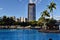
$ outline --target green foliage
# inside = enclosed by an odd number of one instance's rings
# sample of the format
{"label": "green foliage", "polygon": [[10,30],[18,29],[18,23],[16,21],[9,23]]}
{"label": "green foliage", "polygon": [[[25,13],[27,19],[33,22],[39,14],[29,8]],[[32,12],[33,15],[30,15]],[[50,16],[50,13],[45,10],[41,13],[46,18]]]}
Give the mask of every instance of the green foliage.
{"label": "green foliage", "polygon": [[[44,25],[44,27],[46,23],[49,24],[55,24],[56,22],[56,20],[52,19],[48,19],[50,18],[46,19],[46,17],[50,17],[50,13],[46,10],[44,10],[44,11],[40,13],[42,14],[41,17],[39,19],[37,24],[40,25]],[[48,10],[49,8],[50,12],[53,12],[53,9],[56,9],[56,5],[53,1],[49,4],[51,5],[48,5]],[[52,13],[52,17],[53,19],[53,15]]]}
{"label": "green foliage", "polygon": [[14,25],[14,21],[15,22],[13,19],[6,16],[2,16],[4,17],[0,19],[0,25]]}
{"label": "green foliage", "polygon": [[45,9],[42,13],[41,17],[39,19],[37,24],[40,25],[45,25],[46,21],[47,23],[46,17],[50,17],[50,15],[48,11],[46,10]]}
{"label": "green foliage", "polygon": [[41,16],[43,17],[48,16],[46,17],[50,17],[50,15],[48,11],[46,10],[43,11]]}
{"label": "green foliage", "polygon": [[33,21],[35,20],[31,21],[28,23],[32,26],[36,26],[37,25],[37,21]]}
{"label": "green foliage", "polygon": [[29,26],[29,22],[18,22],[17,20],[17,22],[12,18],[14,17],[10,17],[4,16],[1,18],[0,16],[0,25],[5,25],[3,26],[7,25],[11,25],[9,26],[14,25],[18,25],[25,26]]}
{"label": "green foliage", "polygon": [[[58,26],[57,24],[56,26],[56,22],[58,22],[54,19],[50,19],[46,25],[50,28],[46,28],[50,30],[58,29],[57,25]],[[55,27],[54,28],[54,26],[55,26]]]}
{"label": "green foliage", "polygon": [[48,22],[49,25],[55,25],[56,22],[58,22],[54,19],[50,19]]}
{"label": "green foliage", "polygon": [[53,17],[53,9],[56,9],[56,3],[53,2],[53,0],[50,4],[49,6],[48,4],[48,9],[49,9],[51,13],[52,11],[52,19]]}
{"label": "green foliage", "polygon": [[56,9],[56,4],[52,1],[48,7],[49,10],[50,8],[50,12],[53,12],[53,8]]}

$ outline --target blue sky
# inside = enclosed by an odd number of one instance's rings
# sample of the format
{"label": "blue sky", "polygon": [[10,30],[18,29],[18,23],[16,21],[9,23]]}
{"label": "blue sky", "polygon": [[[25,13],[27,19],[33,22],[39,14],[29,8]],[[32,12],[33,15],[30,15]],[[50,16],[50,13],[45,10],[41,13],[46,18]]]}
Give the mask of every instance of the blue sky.
{"label": "blue sky", "polygon": [[[9,16],[16,16],[17,18],[22,17],[26,17],[27,19],[28,11],[28,6],[29,0],[0,0],[0,17],[4,15]],[[36,19],[37,21],[40,16],[42,11],[46,9],[47,9],[47,5],[49,5],[49,3],[53,0],[38,0],[36,4]],[[55,10],[54,10],[53,14],[54,12],[54,17],[55,19],[59,19],[60,13],[60,0],[54,0],[54,1],[56,4],[57,9]],[[56,17],[57,16],[59,17]]]}

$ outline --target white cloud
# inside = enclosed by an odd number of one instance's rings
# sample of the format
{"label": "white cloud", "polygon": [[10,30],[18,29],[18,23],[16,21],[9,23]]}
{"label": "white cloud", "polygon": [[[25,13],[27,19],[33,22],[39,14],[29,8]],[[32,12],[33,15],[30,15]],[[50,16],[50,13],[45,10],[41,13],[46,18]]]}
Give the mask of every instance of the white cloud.
{"label": "white cloud", "polygon": [[[34,3],[38,3],[39,4],[42,0],[29,0],[30,3],[30,1],[33,2],[34,1]],[[25,0],[18,0],[20,2]]]}
{"label": "white cloud", "polygon": [[0,8],[0,10],[3,10],[3,8]]}
{"label": "white cloud", "polygon": [[42,0],[31,0],[32,3],[34,1],[34,3],[38,3],[39,4]]}

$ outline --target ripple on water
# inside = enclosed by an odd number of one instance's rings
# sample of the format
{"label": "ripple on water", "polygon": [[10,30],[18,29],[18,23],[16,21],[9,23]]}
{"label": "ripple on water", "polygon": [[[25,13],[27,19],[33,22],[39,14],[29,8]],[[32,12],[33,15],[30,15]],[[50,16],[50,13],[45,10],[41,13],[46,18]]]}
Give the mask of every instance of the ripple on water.
{"label": "ripple on water", "polygon": [[0,30],[0,40],[49,40],[50,37],[52,40],[60,40],[60,34],[54,33],[46,33],[38,32],[38,30],[32,29],[18,29],[20,30],[14,29],[2,29],[4,30]]}

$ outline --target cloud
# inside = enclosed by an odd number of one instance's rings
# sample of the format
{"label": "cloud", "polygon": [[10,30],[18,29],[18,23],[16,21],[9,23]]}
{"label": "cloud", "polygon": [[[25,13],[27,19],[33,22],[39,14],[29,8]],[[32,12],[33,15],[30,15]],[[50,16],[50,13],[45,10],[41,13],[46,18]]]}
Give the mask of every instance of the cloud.
{"label": "cloud", "polygon": [[3,10],[3,8],[0,8],[0,10]]}
{"label": "cloud", "polygon": [[32,0],[35,2],[33,3],[38,3],[38,4],[43,0]]}
{"label": "cloud", "polygon": [[[28,0],[30,3],[30,1],[38,4],[43,0]],[[24,1],[26,0],[18,0],[19,2]]]}

